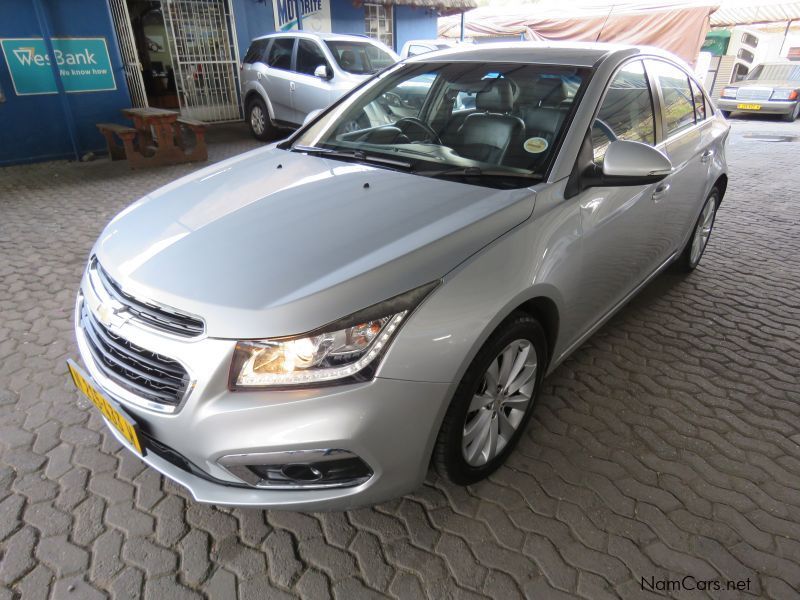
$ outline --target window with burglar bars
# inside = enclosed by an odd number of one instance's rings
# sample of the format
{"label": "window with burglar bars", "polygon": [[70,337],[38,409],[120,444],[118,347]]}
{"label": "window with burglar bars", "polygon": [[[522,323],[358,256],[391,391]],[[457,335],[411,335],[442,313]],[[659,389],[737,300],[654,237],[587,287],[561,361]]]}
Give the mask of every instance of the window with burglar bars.
{"label": "window with burglar bars", "polygon": [[392,6],[387,7],[383,5],[375,4],[364,4],[365,18],[365,33],[369,36],[382,42],[391,48],[394,48],[393,37],[393,10]]}
{"label": "window with burglar bars", "polygon": [[186,117],[211,122],[237,120],[242,117],[239,98],[238,55],[233,18],[230,0],[164,0],[163,5],[171,53],[175,67],[175,77],[181,114]]}

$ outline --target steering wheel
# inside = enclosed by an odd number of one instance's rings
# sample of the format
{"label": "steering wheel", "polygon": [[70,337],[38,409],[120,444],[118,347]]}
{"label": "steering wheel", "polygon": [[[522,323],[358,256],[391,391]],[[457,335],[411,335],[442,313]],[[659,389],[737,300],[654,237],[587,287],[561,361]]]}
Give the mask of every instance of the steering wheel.
{"label": "steering wheel", "polygon": [[421,140],[414,140],[417,141],[423,141],[432,142],[441,145],[443,144],[438,134],[425,122],[415,117],[404,117],[395,122],[394,126],[399,128],[407,135],[412,138],[405,129],[404,125],[410,125],[419,130],[421,130],[429,136]]}
{"label": "steering wheel", "polygon": [[609,140],[611,142],[617,141],[618,137],[613,130],[607,123],[600,119],[596,118],[593,125],[597,127]]}

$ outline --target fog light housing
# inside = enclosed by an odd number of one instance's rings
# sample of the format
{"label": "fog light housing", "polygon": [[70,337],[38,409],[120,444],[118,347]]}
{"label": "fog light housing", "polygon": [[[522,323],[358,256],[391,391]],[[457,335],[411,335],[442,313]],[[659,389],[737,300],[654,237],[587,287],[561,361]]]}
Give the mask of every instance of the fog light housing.
{"label": "fog light housing", "polygon": [[338,449],[315,449],[294,451],[229,455],[219,460],[220,464],[239,479],[254,487],[276,489],[284,489],[342,487],[354,487],[367,481],[374,474],[369,466],[358,456],[346,450]]}

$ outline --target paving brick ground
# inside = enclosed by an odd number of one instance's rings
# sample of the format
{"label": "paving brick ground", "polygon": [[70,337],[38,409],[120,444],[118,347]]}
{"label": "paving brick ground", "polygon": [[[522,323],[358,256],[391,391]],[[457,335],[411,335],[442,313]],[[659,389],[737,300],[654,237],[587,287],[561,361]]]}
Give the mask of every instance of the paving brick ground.
{"label": "paving brick ground", "polygon": [[[58,162],[0,169],[0,599],[187,598],[417,598],[568,598],[655,597],[642,590],[642,579],[749,580],[751,595],[774,598],[798,597],[800,578],[800,203],[799,140],[774,136],[800,136],[800,124],[735,120],[730,148],[731,182],[703,265],[691,277],[663,274],[550,377],[525,437],[507,465],[489,481],[466,489],[449,486],[433,476],[415,494],[377,507],[345,513],[307,514],[217,508],[199,504],[118,446],[88,403],[80,400],[67,380],[64,359],[77,356],[71,329],[72,302],[89,247],[110,217],[137,197],[195,168],[190,165],[131,173],[123,164]],[[212,161],[255,146],[240,127],[213,133]],[[712,597],[737,598],[740,592],[713,591]],[[707,595],[697,591],[675,594],[687,598]]]}

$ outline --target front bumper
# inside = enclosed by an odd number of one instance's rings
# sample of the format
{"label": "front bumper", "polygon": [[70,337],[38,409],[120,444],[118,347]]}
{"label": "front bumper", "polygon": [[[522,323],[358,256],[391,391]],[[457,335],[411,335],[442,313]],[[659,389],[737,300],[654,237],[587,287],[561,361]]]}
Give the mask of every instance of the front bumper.
{"label": "front bumper", "polygon": [[[182,361],[193,378],[193,386],[174,413],[163,413],[132,402],[101,371],[89,350],[79,317],[81,296],[76,304],[75,332],[82,360],[95,385],[117,403],[135,420],[146,437],[167,448],[169,452],[150,450],[141,460],[189,490],[196,500],[207,503],[298,510],[340,510],[381,502],[407,493],[421,484],[428,468],[431,452],[451,391],[451,385],[376,378],[370,382],[338,386],[282,391],[231,392],[228,388],[228,373],[235,342],[209,338],[192,341],[172,339],[128,322],[122,325],[115,332],[141,347]],[[359,456],[373,472],[369,480],[352,487],[331,487],[316,489],[269,489],[248,484],[221,464],[226,456],[301,451],[322,448],[342,449]],[[128,442],[109,425],[117,440],[133,452]]]}
{"label": "front bumper", "polygon": [[[719,98],[716,102],[717,107],[722,110],[732,112],[743,112],[757,114],[789,114],[793,112],[798,102],[797,100],[791,101],[779,101],[765,100],[761,101],[751,100],[742,100]],[[750,104],[759,105],[760,109],[743,109],[738,107],[744,104]]]}

